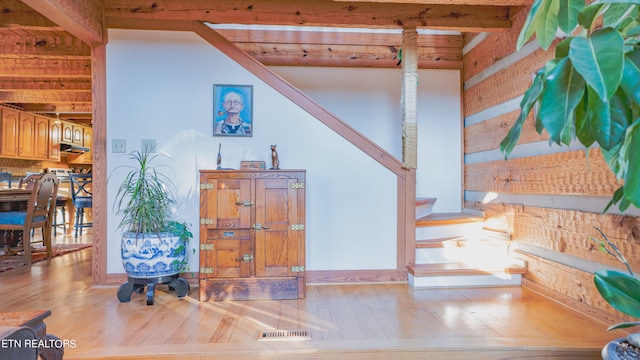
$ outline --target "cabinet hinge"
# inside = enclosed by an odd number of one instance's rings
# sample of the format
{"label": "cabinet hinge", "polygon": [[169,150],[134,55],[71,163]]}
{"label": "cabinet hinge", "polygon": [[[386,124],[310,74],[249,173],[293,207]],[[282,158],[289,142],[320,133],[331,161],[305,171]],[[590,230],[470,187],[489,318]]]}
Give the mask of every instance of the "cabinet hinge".
{"label": "cabinet hinge", "polygon": [[305,187],[305,183],[293,183],[289,186],[293,189],[304,189]]}
{"label": "cabinet hinge", "polygon": [[214,219],[204,218],[203,217],[200,221],[200,224],[203,225],[213,225],[214,223]]}
{"label": "cabinet hinge", "polygon": [[214,189],[215,187],[215,185],[210,183],[203,183],[205,184],[200,184],[200,189],[203,190],[207,190]]}
{"label": "cabinet hinge", "polygon": [[215,249],[214,244],[200,244],[200,250],[209,251],[213,251]]}
{"label": "cabinet hinge", "polygon": [[200,274],[213,274],[214,272],[214,268],[202,267],[200,269]]}
{"label": "cabinet hinge", "polygon": [[305,229],[305,228],[304,224],[294,224],[290,225],[290,230],[295,231],[300,231]]}
{"label": "cabinet hinge", "polygon": [[293,273],[297,273],[304,272],[305,270],[305,266],[292,266],[291,268],[291,272]]}

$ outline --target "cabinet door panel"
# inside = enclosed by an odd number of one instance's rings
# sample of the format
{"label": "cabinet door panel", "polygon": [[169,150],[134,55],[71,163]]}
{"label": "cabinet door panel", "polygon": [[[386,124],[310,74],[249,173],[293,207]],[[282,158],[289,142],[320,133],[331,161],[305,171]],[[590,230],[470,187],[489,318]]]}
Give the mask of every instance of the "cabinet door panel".
{"label": "cabinet door panel", "polygon": [[243,261],[244,254],[251,255],[250,240],[251,235],[249,230],[242,230],[238,231],[232,230],[223,231],[215,230],[208,230],[207,237],[203,243],[212,245],[201,250],[201,263],[203,268],[205,268],[206,277],[210,278],[219,277],[249,277],[251,274],[251,261]]}
{"label": "cabinet door panel", "polygon": [[18,142],[19,144],[19,151],[18,156],[26,158],[34,158],[35,142],[35,118],[32,114],[21,113],[19,119],[19,132],[18,130],[19,138]]}
{"label": "cabinet door panel", "polygon": [[297,190],[290,185],[298,181],[295,179],[256,179],[256,222],[263,226],[263,230],[256,230],[255,241],[256,276],[292,276],[291,267],[299,265],[297,230],[291,230],[291,225],[297,224]]}
{"label": "cabinet door panel", "polygon": [[2,118],[0,132],[1,137],[0,150],[0,154],[8,156],[17,156],[19,146],[18,141],[19,119],[19,112],[11,109],[4,108],[0,110],[2,114]]}
{"label": "cabinet door panel", "polygon": [[[201,200],[201,208],[206,209],[204,216],[211,223],[204,225],[210,228],[226,228],[230,229],[235,228],[239,229],[243,228],[247,229],[250,228],[251,212],[252,205],[250,194],[250,179],[207,179],[205,184],[210,185],[210,189],[203,191],[204,196]],[[247,200],[247,205],[244,204]]]}
{"label": "cabinet door panel", "polygon": [[35,135],[34,142],[34,158],[38,159],[45,160],[49,158],[49,119],[47,118],[36,116],[35,119],[34,131]]}

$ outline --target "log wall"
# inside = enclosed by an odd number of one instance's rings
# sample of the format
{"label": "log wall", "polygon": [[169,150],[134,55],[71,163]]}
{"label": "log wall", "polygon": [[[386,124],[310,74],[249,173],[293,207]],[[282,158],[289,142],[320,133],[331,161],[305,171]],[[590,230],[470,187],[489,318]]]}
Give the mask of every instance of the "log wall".
{"label": "log wall", "polygon": [[599,227],[618,245],[636,271],[640,271],[640,212],[636,209],[622,213],[614,211],[601,215],[602,211],[619,184],[608,168],[599,149],[592,149],[587,153],[581,146],[563,147],[549,144],[547,133],[539,134],[535,131],[532,115],[528,118],[518,145],[508,161],[499,150],[499,144],[519,114],[519,103],[524,93],[531,83],[534,72],[552,58],[554,47],[545,52],[533,41],[516,53],[516,40],[529,10],[520,13],[510,30],[503,32],[465,34],[463,57],[464,95],[464,149],[465,157],[464,174],[465,208],[485,212],[488,227],[511,232],[514,255],[528,261],[528,270],[523,284],[556,300],[588,314],[612,321],[623,319],[622,315],[613,310],[599,295],[593,283],[593,272],[599,269],[624,267],[616,259],[600,251],[591,237],[599,235],[593,227]]}

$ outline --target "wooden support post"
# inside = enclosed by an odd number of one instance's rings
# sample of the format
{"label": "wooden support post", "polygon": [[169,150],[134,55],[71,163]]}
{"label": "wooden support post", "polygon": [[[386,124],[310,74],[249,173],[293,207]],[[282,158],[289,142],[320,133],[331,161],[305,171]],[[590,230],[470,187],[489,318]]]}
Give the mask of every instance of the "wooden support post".
{"label": "wooden support post", "polygon": [[402,54],[402,104],[403,120],[402,124],[403,150],[403,166],[414,169],[417,168],[417,88],[418,75],[417,73],[418,67],[417,42],[418,35],[416,28],[405,28],[403,31]]}

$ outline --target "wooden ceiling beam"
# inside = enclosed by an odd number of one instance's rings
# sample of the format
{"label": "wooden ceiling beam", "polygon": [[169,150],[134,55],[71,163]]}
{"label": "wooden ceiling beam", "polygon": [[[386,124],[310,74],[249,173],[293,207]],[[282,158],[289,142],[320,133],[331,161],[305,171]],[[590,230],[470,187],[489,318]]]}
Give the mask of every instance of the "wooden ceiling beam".
{"label": "wooden ceiling beam", "polygon": [[0,29],[6,28],[11,29],[46,30],[61,30],[63,29],[53,22],[27,6],[22,1],[16,0],[3,0],[0,4],[0,10],[2,14],[0,17]]}
{"label": "wooden ceiling beam", "polygon": [[533,0],[332,0],[338,2],[351,2],[356,3],[363,2],[382,3],[405,4],[417,4],[440,5],[463,5],[486,6],[527,6],[532,4]]}
{"label": "wooden ceiling beam", "polygon": [[21,107],[24,111],[42,113],[61,114],[65,114],[65,117],[73,116],[74,118],[85,117],[91,117],[92,107],[92,103],[66,103],[52,104],[24,102],[22,103],[13,103],[13,105]]}
{"label": "wooden ceiling beam", "polygon": [[15,33],[7,34],[0,34],[0,57],[5,58],[47,58],[64,57],[69,59],[76,58],[83,58],[90,59],[91,54],[91,50],[88,45],[76,38],[64,32],[48,33],[39,32],[35,34],[16,35]]}
{"label": "wooden ceiling beam", "polygon": [[42,78],[63,78],[67,77],[84,78],[90,79],[91,73],[91,60],[65,59],[12,59],[0,58],[0,76],[9,77]]}
{"label": "wooden ceiling beam", "polygon": [[106,43],[106,38],[107,34],[103,0],[22,0],[24,3],[60,26],[66,31],[88,44],[101,44]]}
{"label": "wooden ceiling beam", "polygon": [[91,104],[92,98],[91,91],[44,91],[40,90],[32,91],[28,90],[14,91],[8,91],[0,90],[0,102],[9,103],[87,103]]}
{"label": "wooden ceiling beam", "polygon": [[[382,46],[395,46],[400,47],[402,43],[402,33],[354,32],[348,32],[326,31],[319,32],[311,31],[248,30],[242,29],[237,30],[221,29],[216,29],[216,31],[232,42],[237,44],[244,43],[270,43],[293,44],[343,45]],[[463,35],[420,34],[418,37],[418,46],[424,47],[463,48]]]}
{"label": "wooden ceiling beam", "polygon": [[346,3],[329,0],[302,1],[296,0],[233,0],[212,2],[208,0],[165,0],[161,2],[150,0],[105,0],[105,14],[112,21],[118,18],[163,20],[161,21],[195,20],[213,23],[238,24],[287,25],[393,28],[398,29],[407,26],[416,27],[457,29],[461,31],[488,31],[505,30],[511,26],[511,19],[516,8],[508,6],[493,6],[410,4],[398,4],[363,2],[359,3]]}
{"label": "wooden ceiling beam", "polygon": [[27,90],[54,91],[91,91],[91,83],[90,78],[83,79],[65,78],[36,79],[20,77],[0,77],[0,89],[4,91],[22,91]]}
{"label": "wooden ceiling beam", "polygon": [[[399,47],[392,46],[328,45],[315,45],[252,43],[238,43],[237,46],[264,64],[271,66],[318,66],[396,68],[398,63],[397,54]],[[453,69],[460,69],[462,65],[462,49],[448,48],[449,50],[423,47],[419,49],[419,58],[420,68]]]}

